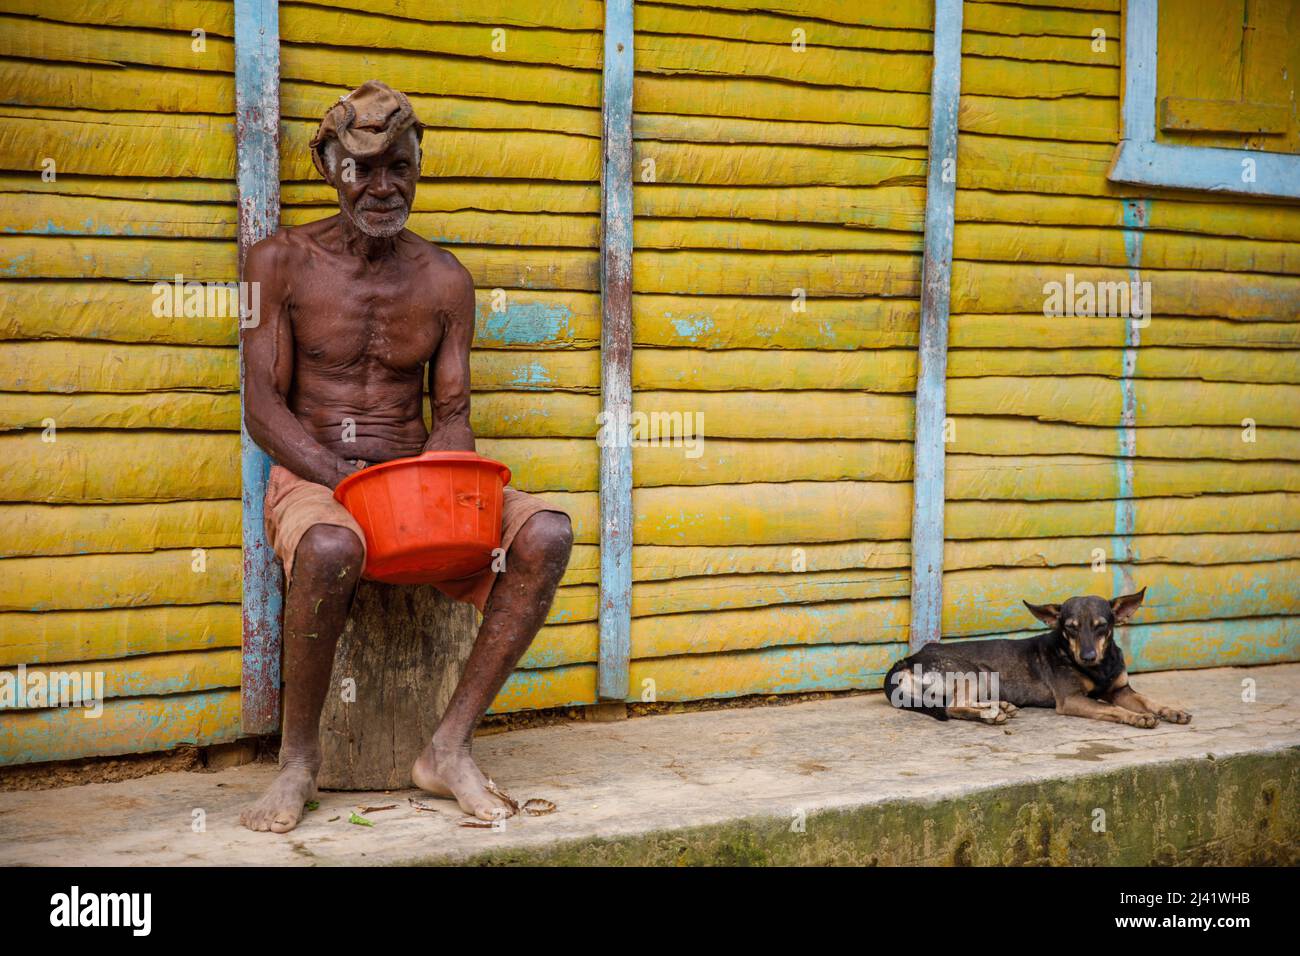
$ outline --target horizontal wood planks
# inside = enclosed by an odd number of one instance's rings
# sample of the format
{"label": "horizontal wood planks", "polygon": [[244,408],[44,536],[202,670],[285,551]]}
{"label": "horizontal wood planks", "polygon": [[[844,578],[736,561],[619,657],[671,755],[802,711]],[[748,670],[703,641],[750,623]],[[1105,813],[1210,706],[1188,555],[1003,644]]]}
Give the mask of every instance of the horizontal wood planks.
{"label": "horizontal wood planks", "polygon": [[[0,440],[19,468],[6,469],[0,504],[8,518],[1,543],[9,571],[0,649],[4,665],[82,663],[109,674],[111,735],[78,734],[76,725],[43,719],[46,746],[18,724],[0,748],[0,760],[34,760],[162,747],[235,735],[240,725],[238,657],[240,496],[236,331],[232,316],[158,314],[159,284],[184,278],[227,282],[237,278],[233,5],[199,0],[174,5],[72,4],[55,11],[14,0],[1,6],[0,72],[11,95],[0,113],[0,204],[13,229],[4,236],[0,331],[11,354],[0,390]],[[486,436],[523,436],[545,427],[552,395],[562,432],[592,437],[595,410],[566,413],[565,396],[595,397],[600,326],[597,291],[600,23],[574,30],[568,14],[555,21],[545,4],[473,5],[440,11],[439,23],[394,19],[395,10],[339,9],[281,3],[283,220],[292,225],[330,214],[334,198],[306,162],[306,140],[323,110],[342,92],[373,76],[372,61],[337,44],[339,25],[384,51],[385,79],[409,91],[430,132],[413,228],[456,249],[481,286],[475,378],[485,386],[474,424]],[[569,587],[555,614],[562,619],[594,611],[592,585]],[[136,720],[116,717],[135,710],[149,714],[160,730],[127,743]],[[40,159],[58,156],[58,181],[40,180]],[[507,56],[492,55],[494,26],[505,27]],[[47,418],[59,424],[56,443],[39,440]],[[195,24],[206,30],[204,51],[191,48]],[[537,229],[556,211],[557,233]]]}
{"label": "horizontal wood planks", "polygon": [[[961,519],[949,531],[950,547],[967,537],[1023,533],[1058,536],[1052,551],[1081,570],[1024,571],[1005,576],[1011,586],[963,594],[990,631],[1031,626],[1013,607],[1020,598],[1039,603],[1080,594],[1149,587],[1147,604],[1129,630],[1128,651],[1143,668],[1296,660],[1300,652],[1293,623],[1300,604],[1278,577],[1289,574],[1286,558],[1223,565],[1228,552],[1253,550],[1251,511],[1264,512],[1271,523],[1281,500],[1265,488],[1241,489],[1256,466],[1269,484],[1285,482],[1290,463],[1284,448],[1300,436],[1296,419],[1273,408],[1300,395],[1300,357],[1286,348],[1269,360],[1249,345],[1259,330],[1293,324],[1300,315],[1300,267],[1286,251],[1297,207],[1205,192],[1162,190],[1111,183],[1105,176],[1119,134],[1120,97],[1096,92],[1073,103],[1046,85],[1027,88],[1018,102],[969,105],[960,145],[953,286],[954,334],[948,390],[956,431],[949,446],[950,468],[987,489],[988,532],[982,534]],[[1149,282],[1144,310],[1056,309],[1048,302],[1058,283],[1080,289]],[[1181,525],[1178,567],[1146,562],[1153,523]],[[1043,9],[1029,4],[1002,8],[1007,31],[1033,32]],[[1255,379],[1271,365],[1270,385],[1233,381],[1206,368],[1240,360]],[[1112,69],[1123,43],[1115,28],[1094,49],[1098,68]],[[1096,335],[1105,333],[1110,372],[1100,378],[1087,369]],[[949,491],[947,513],[952,519],[973,505],[961,478]],[[997,458],[969,454],[971,440],[984,446],[1005,437]],[[1057,74],[1080,64],[1054,52],[1043,65]],[[946,603],[956,637],[970,633],[960,610]],[[1024,225],[1014,238],[998,220],[1014,211]],[[1255,448],[1264,434],[1273,449],[1258,459],[1235,449]],[[1177,643],[1198,632],[1212,618],[1216,638]],[[1086,522],[1099,537],[1071,538],[1077,521]],[[1296,529],[1275,526],[1288,548]],[[957,570],[948,580],[985,573]],[[1183,484],[1197,470],[1205,480]]]}
{"label": "horizontal wood planks", "polygon": [[0,173],[6,229],[0,297],[4,385],[0,387],[0,438],[6,451],[0,544],[6,593],[0,613],[0,660],[4,667],[91,672],[105,678],[103,716],[89,721],[75,709],[27,709],[0,720],[0,763],[14,763],[133,752],[232,739],[240,733],[240,532],[236,323],[231,315],[190,315],[159,309],[153,263],[196,283],[235,279],[235,94],[232,4],[187,0],[175,4],[77,3],[49,6],[13,0],[0,6],[0,73],[9,94],[0,115]]}
{"label": "horizontal wood planks", "polygon": [[[908,645],[914,427],[933,37],[933,0],[871,5],[841,0],[654,1],[635,4],[632,146],[632,410],[668,429],[704,424],[680,442],[633,447],[628,698],[670,700],[874,686]],[[942,630],[948,639],[1031,631],[1019,602],[1109,591],[1114,567],[1152,589],[1125,641],[1135,670],[1300,658],[1295,585],[1300,554],[1300,206],[1116,185],[1105,178],[1120,127],[1119,0],[964,4],[948,354]],[[156,281],[232,281],[238,275],[233,4],[214,0],[149,4],[0,2],[0,220],[0,349],[0,530],[0,665],[102,670],[108,699],[99,722],[65,710],[23,711],[3,721],[0,762],[58,759],[216,741],[238,734],[240,613],[236,328],[227,317],[155,315]],[[596,701],[599,595],[600,228],[603,4],[508,0],[440,2],[436,20],[402,0],[281,2],[282,220],[293,225],[331,214],[334,196],[309,167],[304,146],[322,111],[342,92],[376,75],[407,91],[430,130],[412,227],[457,253],[479,286],[472,413],[481,451],[512,463],[517,486],[552,497],[573,514],[577,548],[547,624],[494,705],[496,712]],[[1044,315],[1046,284],[1128,282],[1134,272],[1152,283],[1152,314],[1136,347],[1126,317]],[[45,156],[58,161],[56,182],[38,176]],[[1131,455],[1121,455],[1129,394]],[[45,419],[56,421],[57,442],[41,442]]]}

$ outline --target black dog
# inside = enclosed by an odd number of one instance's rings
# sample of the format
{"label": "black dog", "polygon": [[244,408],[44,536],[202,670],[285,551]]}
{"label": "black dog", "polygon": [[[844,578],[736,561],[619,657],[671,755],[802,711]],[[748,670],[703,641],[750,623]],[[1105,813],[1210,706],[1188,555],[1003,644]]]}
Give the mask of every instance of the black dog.
{"label": "black dog", "polygon": [[885,690],[892,706],[920,711],[942,720],[957,718],[1002,724],[1022,706],[1054,707],[1058,713],[1152,728],[1161,720],[1181,724],[1189,723],[1191,714],[1156,703],[1136,692],[1129,684],[1123,654],[1114,637],[1114,629],[1131,618],[1143,601],[1145,590],[1109,601],[1095,596],[1073,597],[1061,604],[1035,605],[1024,602],[1032,614],[1052,629],[1031,639],[999,639],[931,643],[895,664],[885,677]]}

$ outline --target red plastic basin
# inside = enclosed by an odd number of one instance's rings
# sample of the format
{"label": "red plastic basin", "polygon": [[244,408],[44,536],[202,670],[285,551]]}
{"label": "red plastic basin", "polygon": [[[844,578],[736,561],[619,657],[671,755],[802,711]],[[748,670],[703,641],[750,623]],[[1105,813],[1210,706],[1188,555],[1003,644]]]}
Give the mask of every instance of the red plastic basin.
{"label": "red plastic basin", "polygon": [[505,465],[470,452],[429,452],[417,457],[400,459],[372,466],[345,478],[335,489],[334,496],[354,517],[364,531],[367,555],[363,576],[372,580],[402,584],[433,583],[471,576],[489,567],[493,551],[500,546],[503,493],[512,473]]}

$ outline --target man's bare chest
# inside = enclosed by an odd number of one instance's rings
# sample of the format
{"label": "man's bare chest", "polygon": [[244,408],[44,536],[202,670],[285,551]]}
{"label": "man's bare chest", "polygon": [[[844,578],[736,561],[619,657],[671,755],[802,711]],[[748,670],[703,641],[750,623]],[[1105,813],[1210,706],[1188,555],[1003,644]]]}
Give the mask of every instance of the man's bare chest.
{"label": "man's bare chest", "polygon": [[365,286],[354,282],[332,281],[327,276],[324,281],[300,284],[294,290],[290,312],[297,361],[323,368],[341,368],[378,363],[397,371],[415,371],[432,358],[442,337],[442,310],[410,282],[390,282]]}

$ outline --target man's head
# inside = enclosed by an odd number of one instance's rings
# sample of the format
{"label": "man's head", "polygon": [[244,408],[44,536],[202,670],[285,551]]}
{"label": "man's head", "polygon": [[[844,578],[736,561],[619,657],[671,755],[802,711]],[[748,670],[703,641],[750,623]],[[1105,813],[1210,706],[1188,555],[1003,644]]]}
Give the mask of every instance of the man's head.
{"label": "man's head", "polygon": [[372,79],[344,97],[327,112],[310,144],[314,165],[326,180],[337,189],[341,211],[365,235],[384,238],[395,236],[402,230],[411,210],[420,171],[420,140],[423,130],[406,96]]}

